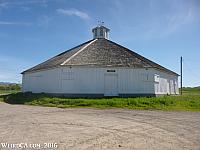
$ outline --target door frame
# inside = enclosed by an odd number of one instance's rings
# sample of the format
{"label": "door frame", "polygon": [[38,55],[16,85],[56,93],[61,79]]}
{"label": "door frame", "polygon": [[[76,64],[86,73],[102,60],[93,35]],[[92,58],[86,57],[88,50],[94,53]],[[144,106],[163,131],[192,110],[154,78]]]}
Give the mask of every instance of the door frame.
{"label": "door frame", "polygon": [[[119,87],[118,82],[118,74],[116,73],[104,73],[104,96],[112,97],[117,96],[119,96],[119,88],[118,85]],[[106,91],[106,86],[105,82],[106,80],[106,76],[115,76],[116,77],[116,81],[117,87],[116,85],[117,90],[116,88],[117,93],[115,94],[107,94]]]}

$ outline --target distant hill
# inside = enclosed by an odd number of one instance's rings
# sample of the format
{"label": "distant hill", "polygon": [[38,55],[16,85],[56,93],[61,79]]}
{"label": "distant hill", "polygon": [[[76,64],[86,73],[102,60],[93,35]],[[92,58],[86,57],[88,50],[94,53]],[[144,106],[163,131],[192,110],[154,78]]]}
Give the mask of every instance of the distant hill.
{"label": "distant hill", "polygon": [[190,87],[184,87],[183,89],[183,93],[188,94],[196,94],[194,95],[198,94],[199,96],[200,92],[200,87],[192,87],[194,88]]}
{"label": "distant hill", "polygon": [[182,87],[185,89],[196,89],[200,88],[200,86],[196,86],[198,87]]}
{"label": "distant hill", "polygon": [[22,85],[18,83],[5,82],[0,82],[0,85]]}

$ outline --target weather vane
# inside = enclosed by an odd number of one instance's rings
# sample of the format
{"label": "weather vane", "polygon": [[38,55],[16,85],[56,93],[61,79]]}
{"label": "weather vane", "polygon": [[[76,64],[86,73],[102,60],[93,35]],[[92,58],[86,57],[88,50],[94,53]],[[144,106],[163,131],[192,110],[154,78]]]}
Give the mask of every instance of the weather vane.
{"label": "weather vane", "polygon": [[103,26],[104,24],[104,22],[102,21],[98,21],[98,26]]}

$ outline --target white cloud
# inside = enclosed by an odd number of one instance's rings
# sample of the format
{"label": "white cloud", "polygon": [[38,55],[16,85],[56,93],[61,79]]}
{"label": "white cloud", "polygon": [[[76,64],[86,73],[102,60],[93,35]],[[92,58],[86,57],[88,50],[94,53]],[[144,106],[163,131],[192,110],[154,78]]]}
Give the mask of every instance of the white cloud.
{"label": "white cloud", "polygon": [[21,7],[18,6],[23,6],[21,8],[22,8],[22,10],[24,6],[25,11],[26,10],[30,9],[27,7],[27,6],[35,4],[43,7],[47,7],[48,5],[48,0],[21,0],[17,1],[11,0],[0,0],[0,9],[11,8],[15,7],[18,8],[16,7],[20,8]]}
{"label": "white cloud", "polygon": [[[191,27],[200,23],[200,5],[199,0],[195,1],[196,0],[187,1],[189,0],[178,0],[174,1],[168,0],[162,1],[150,0],[144,4],[145,11],[138,12],[137,10],[142,3],[133,1],[131,1],[130,5],[126,5],[126,2],[118,0],[114,0],[113,7],[109,7],[111,8],[113,17],[110,21],[114,22],[115,28],[118,27],[118,34],[122,34],[118,38],[128,41],[128,40],[132,42],[133,38],[138,39],[152,39],[169,37],[169,36],[190,30]],[[133,34],[138,36],[132,36]]]}
{"label": "white cloud", "polygon": [[29,66],[34,65],[29,61],[31,60],[22,59],[10,56],[4,55],[0,55],[0,82],[2,81],[17,82],[17,84],[20,80],[21,82],[21,75],[20,73],[24,70],[28,68]]}
{"label": "white cloud", "polygon": [[38,19],[38,25],[42,27],[47,28],[49,27],[49,23],[52,19],[52,18],[46,15],[42,15],[44,16],[40,16]]}
{"label": "white cloud", "polygon": [[0,8],[7,8],[9,4],[8,2],[0,2]]}
{"label": "white cloud", "polygon": [[[185,1],[184,3],[180,1],[176,1],[172,3],[170,1],[166,4],[168,4],[169,11],[164,13],[165,14],[156,15],[152,16],[152,17],[151,21],[149,25],[149,30],[145,33],[147,33],[146,36],[149,37],[165,37],[170,35],[174,33],[188,28],[190,24],[191,25],[200,20],[199,10],[197,8],[198,6],[191,2],[191,3]],[[153,3],[151,7],[152,10],[156,8],[154,7],[158,7],[154,2],[154,6]]]}
{"label": "white cloud", "polygon": [[90,16],[86,13],[82,11],[75,9],[57,9],[57,12],[64,15],[69,16],[73,16],[80,17],[82,19],[86,20],[90,19]]}
{"label": "white cloud", "polygon": [[23,22],[12,22],[4,21],[0,21],[0,25],[19,25],[28,26],[32,24],[33,23]]}
{"label": "white cloud", "polygon": [[4,74],[0,74],[0,82],[8,82],[21,83],[21,75],[19,73],[7,72],[2,73]]}

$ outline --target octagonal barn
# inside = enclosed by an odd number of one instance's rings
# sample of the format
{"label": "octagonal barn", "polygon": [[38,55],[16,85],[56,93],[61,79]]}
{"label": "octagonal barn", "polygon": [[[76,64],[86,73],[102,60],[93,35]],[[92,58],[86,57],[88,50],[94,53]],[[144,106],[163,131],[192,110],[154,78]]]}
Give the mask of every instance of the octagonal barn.
{"label": "octagonal barn", "polygon": [[124,97],[147,96],[154,96],[170,94],[179,94],[178,85],[178,74],[124,47],[112,41],[108,40],[108,35],[109,29],[101,25],[93,29],[93,39],[88,41],[62,53],[38,65],[23,72],[22,85],[23,92],[43,93],[58,94],[73,97],[92,97],[115,96]]}

